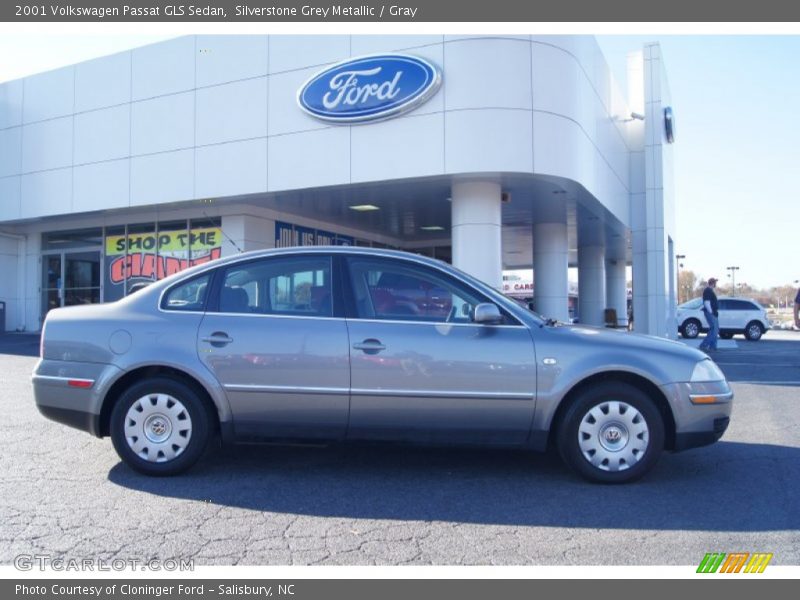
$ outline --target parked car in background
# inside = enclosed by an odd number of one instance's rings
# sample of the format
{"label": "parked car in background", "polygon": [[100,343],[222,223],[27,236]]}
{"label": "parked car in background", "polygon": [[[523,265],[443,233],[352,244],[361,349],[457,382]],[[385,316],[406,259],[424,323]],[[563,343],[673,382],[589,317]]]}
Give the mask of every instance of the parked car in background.
{"label": "parked car in background", "polygon": [[651,469],[663,450],[677,451],[716,442],[728,427],[733,395],[719,367],[701,351],[673,341],[600,328],[564,324],[538,316],[473,277],[443,263],[408,253],[353,247],[310,247],[250,252],[200,265],[152,284],[114,303],[50,310],[42,332],[41,357],[32,376],[36,404],[45,417],[111,439],[118,454],[131,468],[149,475],[172,475],[192,467],[217,433],[225,442],[352,441],[485,445],[543,451],[553,444],[570,467],[590,481],[619,483],[635,480]]}
{"label": "parked car in background", "polygon": [[[743,334],[748,340],[755,341],[759,340],[771,327],[766,311],[759,303],[754,300],[738,297],[719,297],[719,318],[720,338],[729,339],[738,334]],[[683,338],[694,339],[702,332],[708,332],[708,325],[702,309],[702,298],[696,298],[678,306],[677,313],[678,329]]]}

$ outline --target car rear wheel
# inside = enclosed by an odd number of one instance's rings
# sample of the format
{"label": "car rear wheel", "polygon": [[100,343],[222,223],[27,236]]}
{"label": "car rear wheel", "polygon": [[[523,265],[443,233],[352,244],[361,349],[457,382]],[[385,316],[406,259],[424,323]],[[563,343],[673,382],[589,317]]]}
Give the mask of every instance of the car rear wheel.
{"label": "car rear wheel", "polygon": [[744,334],[747,339],[751,341],[758,341],[763,336],[764,330],[759,322],[753,321],[746,326]]}
{"label": "car rear wheel", "polygon": [[168,378],[160,377],[146,380],[133,385],[122,394],[111,413],[111,436],[114,447],[121,459],[134,470],[149,475],[174,475],[189,469],[202,455],[208,444],[210,433],[210,417],[208,408],[198,394],[189,386],[182,382]]}
{"label": "car rear wheel", "polygon": [[696,319],[692,318],[685,321],[682,325],[680,329],[681,335],[685,338],[689,339],[693,339],[697,337],[701,330],[701,323]]}
{"label": "car rear wheel", "polygon": [[565,463],[581,476],[593,482],[608,483],[625,483],[638,479],[650,470],[656,463],[664,446],[664,427],[662,415],[655,403],[641,390],[625,383],[609,382],[582,391],[572,402],[564,415],[557,432],[557,443],[560,454]]}

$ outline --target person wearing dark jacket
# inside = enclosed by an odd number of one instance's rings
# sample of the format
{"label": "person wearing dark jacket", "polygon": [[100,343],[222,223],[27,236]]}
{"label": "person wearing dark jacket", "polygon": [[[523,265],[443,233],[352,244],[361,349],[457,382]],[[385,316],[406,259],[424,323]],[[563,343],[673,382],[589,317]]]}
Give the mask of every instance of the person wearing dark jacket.
{"label": "person wearing dark jacket", "polygon": [[719,332],[718,309],[718,301],[714,289],[718,280],[712,277],[708,281],[708,286],[704,289],[702,298],[703,302],[702,309],[708,325],[708,332],[705,338],[698,348],[704,351],[716,351]]}

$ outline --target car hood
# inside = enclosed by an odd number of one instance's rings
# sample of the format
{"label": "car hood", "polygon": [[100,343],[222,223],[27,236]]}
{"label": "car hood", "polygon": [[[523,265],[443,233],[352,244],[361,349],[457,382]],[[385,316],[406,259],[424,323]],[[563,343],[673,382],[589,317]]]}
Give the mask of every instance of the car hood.
{"label": "car hood", "polygon": [[583,344],[602,346],[624,347],[637,351],[662,353],[695,361],[707,358],[704,353],[681,342],[659,337],[629,332],[621,329],[611,329],[577,324],[573,325],[560,324],[552,328],[559,335],[568,336],[578,340]]}

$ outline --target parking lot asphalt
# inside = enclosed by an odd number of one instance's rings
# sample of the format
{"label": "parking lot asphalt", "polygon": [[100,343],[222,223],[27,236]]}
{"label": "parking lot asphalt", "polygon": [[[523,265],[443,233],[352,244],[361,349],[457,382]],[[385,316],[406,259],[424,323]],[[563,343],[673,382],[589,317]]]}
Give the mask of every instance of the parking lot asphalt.
{"label": "parking lot asphalt", "polygon": [[715,356],[737,394],[731,426],[721,441],[713,446],[663,456],[654,470],[640,482],[623,486],[590,485],[570,474],[555,456],[510,451],[383,447],[294,447],[256,446],[215,449],[185,476],[151,479],[135,473],[119,462],[108,439],[101,440],[44,419],[34,407],[30,379],[39,345],[36,336],[0,335],[0,564],[10,564],[19,554],[45,554],[59,558],[194,559],[196,564],[286,564],[677,565],[697,565],[707,552],[773,552],[773,565],[800,565],[800,333],[770,331],[760,343],[737,339],[737,347],[720,350]]}

